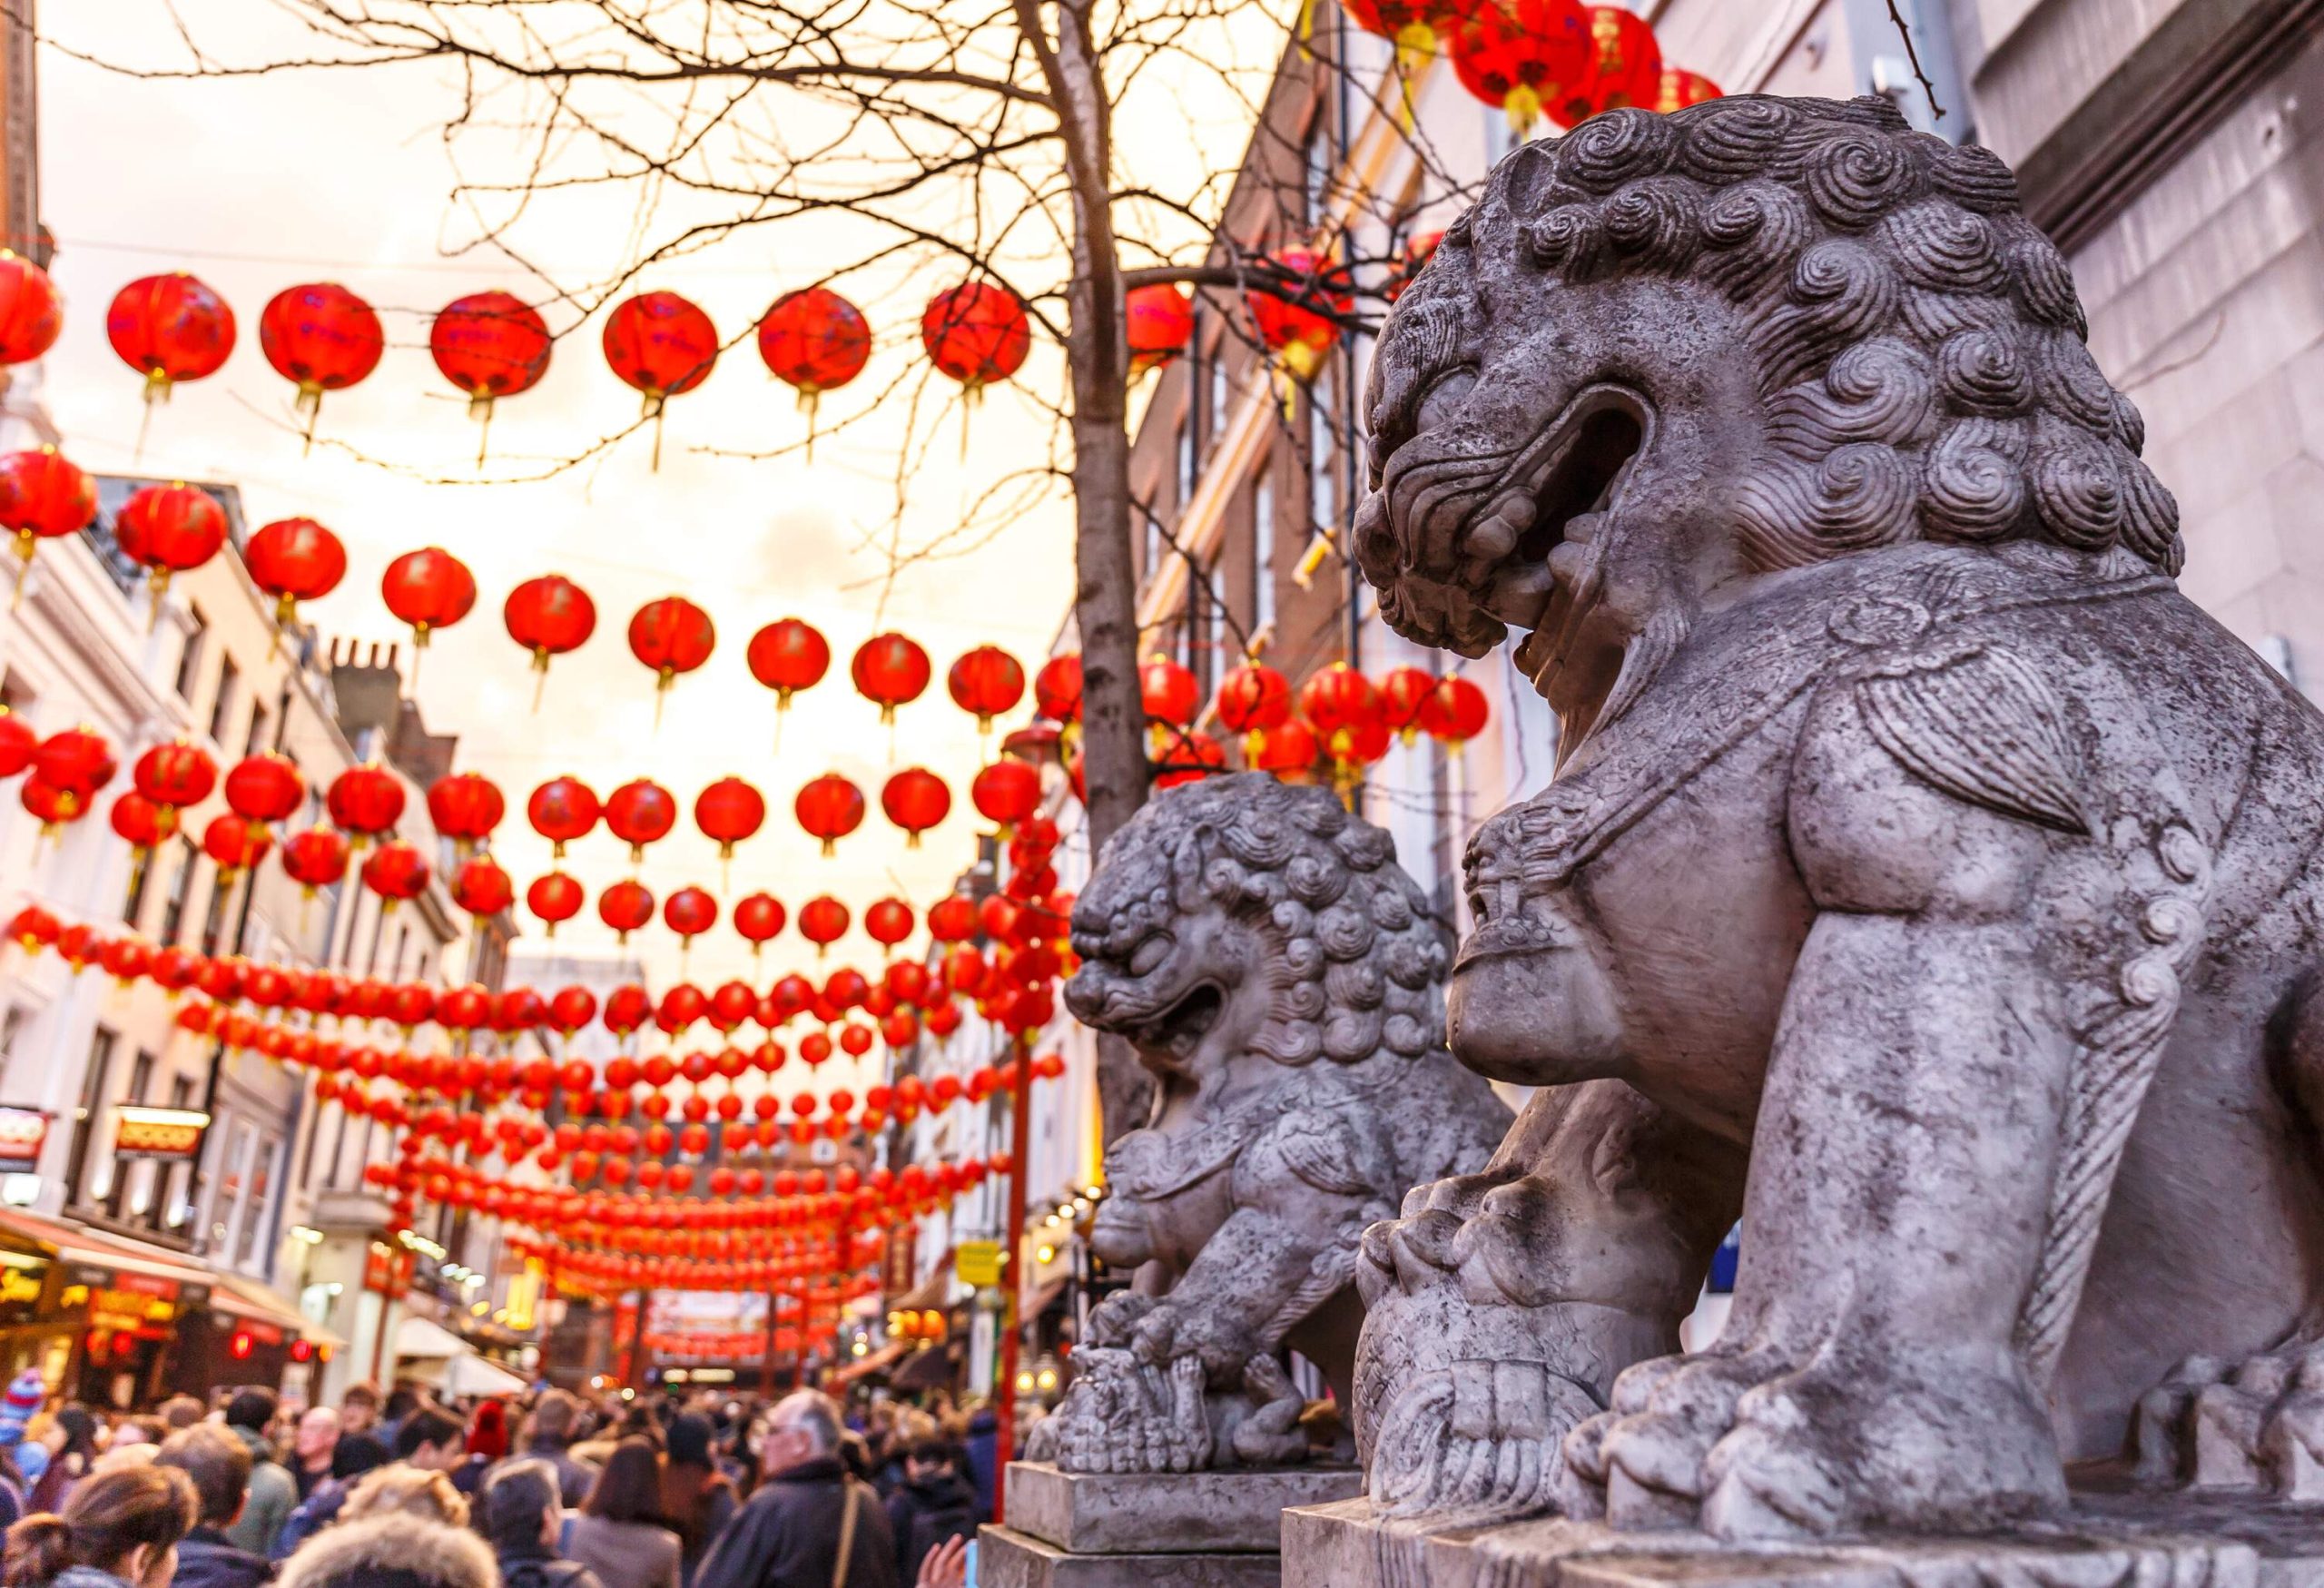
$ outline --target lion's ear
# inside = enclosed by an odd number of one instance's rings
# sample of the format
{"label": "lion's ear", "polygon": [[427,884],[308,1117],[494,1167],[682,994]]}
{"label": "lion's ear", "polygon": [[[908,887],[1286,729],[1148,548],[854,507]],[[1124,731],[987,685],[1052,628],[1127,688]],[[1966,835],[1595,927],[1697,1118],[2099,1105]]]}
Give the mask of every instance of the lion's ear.
{"label": "lion's ear", "polygon": [[1206,902],[1203,882],[1209,856],[1217,844],[1216,835],[1206,822],[1193,826],[1176,847],[1171,859],[1172,893],[1176,906],[1183,913],[1193,913],[1202,909]]}
{"label": "lion's ear", "polygon": [[2095,834],[2097,828],[2085,792],[2086,775],[2055,693],[2028,663],[2007,650],[1983,646],[1941,658],[1913,656],[1883,667],[1856,682],[1855,700],[1876,742],[1916,776],[1955,797],[2030,823],[2076,834]]}

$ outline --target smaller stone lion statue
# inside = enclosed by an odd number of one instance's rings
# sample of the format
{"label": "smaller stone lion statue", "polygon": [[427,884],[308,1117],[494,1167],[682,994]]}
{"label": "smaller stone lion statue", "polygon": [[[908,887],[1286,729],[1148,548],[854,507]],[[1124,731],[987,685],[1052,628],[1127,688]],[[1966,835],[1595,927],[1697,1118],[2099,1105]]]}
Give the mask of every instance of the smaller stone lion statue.
{"label": "smaller stone lion statue", "polygon": [[1097,1309],[1067,1397],[1032,1449],[1071,1471],[1147,1472],[1300,1461],[1308,1446],[1284,1352],[1299,1349],[1346,1400],[1361,1315],[1354,1283],[1362,1231],[1393,1212],[1412,1185],[1482,1168],[1512,1117],[1482,1080],[1454,1064],[1445,1048],[1442,997],[1448,950],[1424,894],[1397,864],[1386,833],[1348,814],[1329,794],[1253,774],[1215,778],[1161,794],[1109,841],[1073,915],[1073,944],[1083,962],[1064,994],[1082,1022],[1128,1037],[1160,1083],[1153,1121],[1114,1142],[1093,1248],[1108,1265],[1137,1269],[1137,1287]]}

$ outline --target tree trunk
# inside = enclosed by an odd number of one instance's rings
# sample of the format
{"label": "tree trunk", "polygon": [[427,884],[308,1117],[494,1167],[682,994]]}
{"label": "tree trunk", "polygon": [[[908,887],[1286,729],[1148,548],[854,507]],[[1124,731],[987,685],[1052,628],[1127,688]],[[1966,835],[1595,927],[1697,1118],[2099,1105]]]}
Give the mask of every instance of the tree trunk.
{"label": "tree trunk", "polygon": [[[1137,667],[1137,570],[1133,559],[1127,419],[1128,365],[1121,269],[1111,214],[1109,104],[1084,0],[1059,5],[1054,47],[1039,30],[1034,0],[1019,0],[1019,15],[1034,23],[1034,38],[1063,127],[1074,212],[1073,269],[1068,292],[1068,350],[1072,383],[1077,566],[1077,610],[1083,672],[1081,742],[1087,819],[1094,855],[1143,804],[1149,785]],[[1104,1141],[1142,1126],[1150,1113],[1154,1084],[1125,1041],[1100,1038],[1098,1080]]]}

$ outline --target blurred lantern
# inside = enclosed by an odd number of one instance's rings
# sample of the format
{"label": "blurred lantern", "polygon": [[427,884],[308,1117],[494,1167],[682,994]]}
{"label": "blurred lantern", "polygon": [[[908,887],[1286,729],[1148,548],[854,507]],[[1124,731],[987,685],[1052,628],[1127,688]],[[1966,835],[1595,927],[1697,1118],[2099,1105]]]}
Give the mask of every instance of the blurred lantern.
{"label": "blurred lantern", "polygon": [[731,858],[734,845],[753,836],[763,825],[767,811],[765,799],[754,786],[741,778],[730,775],[717,780],[702,790],[694,802],[694,814],[698,829],[719,844],[719,857],[723,863]]}
{"label": "blurred lantern", "polygon": [[225,510],[207,492],[179,481],[167,486],[147,486],[131,494],[114,518],[114,538],[123,553],[147,568],[156,612],[172,575],[200,567],[215,555],[227,539],[229,525]]}
{"label": "blurred lantern", "polygon": [[1652,28],[1644,17],[1619,6],[1602,5],[1587,7],[1589,44],[1585,66],[1562,101],[1548,100],[1551,113],[1569,127],[1613,108],[1655,107],[1660,97],[1663,75],[1660,51]]}
{"label": "blurred lantern", "polygon": [[288,820],[306,798],[306,784],[294,763],[278,751],[267,751],[249,755],[228,771],[224,780],[224,794],[230,808],[245,821],[254,836],[262,833],[267,824]]}
{"label": "blurred lantern", "polygon": [[705,311],[675,292],[653,291],[636,295],[616,305],[607,318],[602,339],[606,361],[619,378],[644,395],[643,417],[655,423],[652,466],[658,469],[663,411],[666,398],[694,390],[708,378],[719,354],[717,331]]}
{"label": "blurred lantern", "polygon": [[753,676],[763,686],[777,692],[778,729],[782,714],[786,713],[793,695],[819,682],[827,671],[831,656],[829,646],[820,632],[801,619],[784,618],[766,625],[754,634],[747,648],[746,662]]}
{"label": "blurred lantern", "polygon": [[794,801],[794,814],[802,829],[821,842],[822,853],[827,858],[835,854],[837,840],[854,832],[863,821],[866,806],[861,789],[836,772],[817,776],[801,788]]}
{"label": "blurred lantern", "polygon": [[377,763],[368,763],[342,771],[332,780],[326,794],[326,807],[333,824],[353,836],[355,846],[360,848],[367,840],[390,832],[400,819],[407,801],[403,786],[394,774]]}
{"label": "blurred lantern", "polygon": [[881,793],[881,806],[890,822],[907,833],[907,848],[919,848],[922,833],[940,824],[949,814],[952,801],[949,787],[940,776],[921,767],[910,767],[894,774],[886,781]]}
{"label": "blurred lantern", "polygon": [[892,725],[896,707],[918,698],[930,683],[932,669],[927,654],[916,642],[900,634],[891,633],[874,636],[859,647],[851,663],[851,675],[859,693],[881,705],[880,721]]}
{"label": "blurred lantern", "polygon": [[1335,314],[1345,315],[1352,307],[1346,271],[1323,255],[1305,250],[1289,250],[1264,261],[1279,283],[1246,291],[1246,308],[1260,338],[1285,370],[1299,381],[1312,379],[1340,334]]}
{"label": "blurred lantern", "polygon": [[993,718],[1014,708],[1025,693],[1026,680],[1022,667],[1009,653],[990,645],[975,647],[956,659],[948,672],[948,689],[958,706],[977,716],[980,734],[990,733]]}
{"label": "blurred lantern", "polygon": [[1174,283],[1154,283],[1128,290],[1125,301],[1128,344],[1130,354],[1130,371],[1133,379],[1149,370],[1163,366],[1185,351],[1191,340],[1195,321],[1192,300],[1184,288]]}
{"label": "blurred lantern", "polygon": [[1453,21],[1446,41],[1456,77],[1468,91],[1485,104],[1502,106],[1513,133],[1521,139],[1529,135],[1545,105],[1562,106],[1570,100],[1589,67],[1590,48],[1590,22],[1578,0],[1478,0]]}
{"label": "blurred lantern", "polygon": [[[153,849],[169,837],[175,829],[175,812],[163,810],[135,790],[128,790],[114,798],[108,818],[113,830],[136,851],[133,864],[142,871]],[[132,891],[138,885],[133,881]]]}
{"label": "blurred lantern", "polygon": [[345,548],[334,532],[310,518],[296,518],[269,522],[251,536],[243,550],[243,561],[255,585],[276,600],[275,618],[279,628],[295,622],[298,601],[320,598],[337,587],[346,574],[347,561]]}
{"label": "blurred lantern", "polygon": [[438,779],[427,791],[426,800],[432,823],[440,835],[453,839],[462,853],[488,839],[505,815],[505,798],[497,784],[482,774],[472,771],[453,773]]}
{"label": "blurred lantern", "polygon": [[568,774],[551,778],[537,787],[527,801],[527,820],[537,833],[553,843],[553,859],[563,859],[566,843],[586,835],[596,824],[601,811],[596,794],[578,778]]}
{"label": "blurred lantern", "polygon": [[1162,789],[1196,781],[1227,768],[1224,747],[1211,735],[1188,728],[1172,726],[1160,730],[1153,761],[1154,786]]}
{"label": "blurred lantern", "polygon": [[30,781],[44,785],[45,802],[62,810],[61,820],[73,820],[84,814],[95,794],[110,783],[119,768],[111,745],[93,729],[84,725],[56,733],[42,741],[33,755]]}
{"label": "blurred lantern", "polygon": [[233,814],[222,814],[212,819],[203,831],[202,849],[218,868],[217,888],[222,892],[231,887],[238,873],[259,863],[271,847],[271,836],[264,827],[255,827]]}
{"label": "blurred lantern", "polygon": [[363,863],[360,879],[365,886],[383,900],[383,910],[416,896],[427,887],[432,869],[414,846],[399,841],[379,844]]}
{"label": "blurred lantern", "polygon": [[463,296],[438,311],[430,326],[429,348],[436,365],[448,381],[469,397],[469,414],[479,422],[478,465],[483,465],[495,399],[530,390],[544,376],[555,345],[545,321],[536,310],[511,293],[496,290]]}
{"label": "blurred lantern", "polygon": [[[0,528],[15,535],[16,555],[29,567],[40,538],[55,538],[78,532],[96,516],[97,499],[94,478],[49,445],[0,456]],[[20,600],[25,575],[20,573],[15,588]]]}
{"label": "blurred lantern", "polygon": [[1265,734],[1265,741],[1251,764],[1253,769],[1268,772],[1283,782],[1299,784],[1311,782],[1320,752],[1316,734],[1306,724],[1294,719]]}
{"label": "blurred lantern", "polygon": [[478,855],[463,863],[453,874],[452,897],[457,906],[480,919],[488,918],[510,907],[514,900],[514,883],[505,870],[488,856]]}
{"label": "blurred lantern", "polygon": [[808,453],[810,459],[820,394],[845,386],[864,369],[872,346],[872,333],[862,312],[847,299],[829,288],[816,286],[786,293],[772,305],[757,327],[757,344],[763,359],[773,374],[794,388],[809,425]]}
{"label": "blurred lantern", "polygon": [[585,900],[585,890],[576,879],[561,872],[552,872],[536,879],[527,889],[527,903],[533,913],[546,924],[547,936],[553,937],[557,924],[577,914]]}
{"label": "blurred lantern", "polygon": [[786,921],[783,906],[771,895],[760,891],[745,896],[733,906],[732,920],[736,932],[752,944],[753,958],[757,957],[763,944],[780,933]]}
{"label": "blurred lantern", "polygon": [[237,326],[231,308],[212,288],[188,273],[177,272],[140,278],[117,291],[107,311],[107,338],[117,355],[146,379],[146,404],[167,400],[174,382],[206,378],[222,367],[234,346]]}
{"label": "blurred lantern", "polygon": [[1038,810],[1041,794],[1040,774],[1035,767],[1013,759],[1005,759],[980,770],[971,783],[971,799],[979,813],[1000,826],[1003,836]]}
{"label": "blurred lantern", "polygon": [[1487,699],[1482,690],[1466,678],[1454,675],[1438,680],[1418,706],[1417,725],[1455,751],[1483,730],[1489,716]]}
{"label": "blurred lantern", "polygon": [[0,703],[0,779],[17,775],[30,766],[37,751],[39,735],[24,716]]}
{"label": "blurred lantern", "polygon": [[1257,767],[1266,735],[1285,725],[1290,718],[1292,705],[1289,682],[1278,670],[1253,660],[1235,669],[1221,682],[1216,700],[1216,713],[1222,726],[1244,735],[1244,753],[1246,765]]}
{"label": "blurred lantern", "polygon": [[1190,669],[1161,655],[1154,655],[1139,671],[1141,705],[1155,745],[1162,743],[1164,726],[1185,726],[1192,723],[1200,699],[1198,682]]}
{"label": "blurred lantern", "polygon": [[625,943],[628,933],[652,921],[655,902],[653,893],[641,883],[634,880],[625,879],[609,885],[599,893],[597,907],[601,922],[617,932],[617,942]]}
{"label": "blurred lantern", "polygon": [[668,690],[676,676],[700,668],[714,649],[715,633],[712,619],[704,610],[681,597],[671,596],[644,604],[633,616],[626,634],[633,654],[657,675],[656,722],[659,718],[659,695]]}
{"label": "blurred lantern", "polygon": [[691,945],[691,940],[715,926],[719,912],[716,899],[704,888],[689,885],[674,891],[664,903],[663,917],[665,923],[681,938],[683,952]]}
{"label": "blurred lantern", "polygon": [[1442,242],[1443,233],[1441,228],[1416,234],[1405,245],[1394,273],[1385,286],[1384,295],[1390,304],[1396,302],[1433,256]]}
{"label": "blurred lantern", "polygon": [[973,402],[987,384],[1009,379],[1021,366],[1030,348],[1029,326],[1024,305],[1012,291],[990,282],[970,281],[933,297],[921,319],[921,340],[930,359],[942,373],[962,383],[965,396]]}
{"label": "blurred lantern", "polygon": [[1439,683],[1434,676],[1417,666],[1401,666],[1384,675],[1377,684],[1383,720],[1386,727],[1399,735],[1406,745],[1413,745],[1421,729],[1419,715],[1423,702]]}
{"label": "blurred lantern", "polygon": [[817,896],[802,904],[797,920],[801,934],[816,946],[819,960],[823,957],[830,944],[844,935],[850,924],[850,913],[845,905],[828,896]]}
{"label": "blurred lantern", "polygon": [[297,410],[305,418],[304,440],[310,445],[323,392],[350,387],[371,374],[384,351],[384,332],[376,311],[362,299],[337,283],[315,283],[289,288],[277,294],[261,311],[259,327],[261,353],[277,372],[298,387]]}
{"label": "blurred lantern", "polygon": [[1367,678],[1342,662],[1332,665],[1312,676],[1299,692],[1299,711],[1315,731],[1323,753],[1333,765],[1334,784],[1344,801],[1351,801],[1363,774],[1362,767],[1384,753],[1389,735],[1379,695]]}
{"label": "blurred lantern", "polygon": [[915,925],[913,912],[907,903],[893,898],[883,898],[866,907],[863,922],[865,932],[885,948],[891,949],[910,937]]}
{"label": "blurred lantern", "polygon": [[673,794],[649,779],[640,778],[618,787],[606,796],[603,807],[604,821],[615,836],[630,846],[632,863],[642,863],[645,846],[665,836],[675,826],[678,810]]}
{"label": "blurred lantern", "polygon": [[62,328],[62,301],[49,276],[37,265],[11,250],[0,249],[0,365],[16,365],[39,359],[54,344]]}
{"label": "blurred lantern", "polygon": [[137,792],[163,813],[162,835],[177,831],[177,812],[207,799],[219,780],[216,764],[207,752],[183,739],[153,745],[143,752],[133,767],[133,777]]}
{"label": "blurred lantern", "polygon": [[1437,48],[1438,35],[1456,19],[1459,8],[1443,0],[1342,0],[1343,10],[1359,28],[1395,44],[1399,74],[1408,77],[1427,63]]}
{"label": "blurred lantern", "polygon": [[930,908],[929,922],[931,936],[938,942],[950,943],[964,942],[975,933],[979,925],[975,902],[968,896],[955,893],[948,896]]}
{"label": "blurred lantern", "polygon": [[1666,66],[1662,72],[1653,108],[1659,113],[1669,113],[1699,104],[1723,97],[1723,91],[1709,78],[1692,71]]}
{"label": "blurred lantern", "polygon": [[532,654],[534,670],[539,675],[532,706],[537,711],[551,656],[576,649],[592,636],[596,622],[594,601],[583,588],[561,575],[551,574],[527,580],[514,588],[504,604],[504,620],[509,636]]}
{"label": "blurred lantern", "polygon": [[466,566],[446,550],[431,547],[401,555],[389,563],[382,577],[383,602],[396,617],[412,626],[415,647],[427,647],[431,633],[458,622],[472,609],[478,594],[475,580]]}
{"label": "blurred lantern", "polygon": [[1078,722],[1082,707],[1082,666],[1079,653],[1068,653],[1053,656],[1038,670],[1033,685],[1037,711],[1045,717],[1062,724]]}
{"label": "blurred lantern", "polygon": [[25,779],[19,788],[19,801],[24,809],[40,823],[44,837],[54,836],[62,826],[85,815],[90,808],[90,801],[69,791],[60,789],[35,775]]}
{"label": "blurred lantern", "polygon": [[334,885],[343,880],[348,868],[350,852],[345,839],[339,833],[319,825],[288,836],[282,844],[281,863],[284,873],[300,884],[310,897],[319,888]]}

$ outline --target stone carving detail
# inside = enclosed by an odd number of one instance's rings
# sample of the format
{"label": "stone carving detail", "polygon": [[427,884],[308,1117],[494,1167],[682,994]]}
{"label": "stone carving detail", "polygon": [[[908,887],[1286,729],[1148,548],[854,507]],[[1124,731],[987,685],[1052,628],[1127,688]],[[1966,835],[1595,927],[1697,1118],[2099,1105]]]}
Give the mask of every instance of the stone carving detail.
{"label": "stone carving detail", "polygon": [[[1479,829],[1466,862],[1472,923],[1447,993],[1452,1049],[1481,1074],[1541,1087],[1485,1170],[1419,1189],[1362,1243],[1367,1315],[1353,1403],[1376,1513],[1449,1526],[1547,1512],[1738,1538],[1987,1527],[2062,1513],[2066,1461],[2118,1460],[2151,1482],[2324,1494],[2324,1175],[2311,1144],[2324,1117],[2318,924],[2324,912],[2324,718],[2178,593],[2177,508],[2141,459],[2140,417],[2095,368],[2066,264],[2017,210],[2013,175],[1992,153],[1912,133],[1888,104],[1738,97],[1666,115],[1619,111],[1511,154],[1391,315],[1372,373],[1372,493],[1354,525],[1358,557],[1401,633],[1473,656],[1524,629],[1515,657],[1562,725],[1555,781]],[[1708,1350],[1676,1354],[1713,1248],[1739,1217],[1744,1254],[1730,1322]]]}
{"label": "stone carving detail", "polygon": [[1161,794],[1110,840],[1073,913],[1073,945],[1083,962],[1064,995],[1083,1023],[1128,1036],[1162,1084],[1154,1121],[1112,1145],[1093,1247],[1108,1264],[1138,1269],[1138,1285],[1098,1309],[1064,1404],[1041,1426],[1034,1456],[1080,1472],[1180,1471],[1302,1460],[1308,1444],[1283,1352],[1295,1346],[1346,1395],[1359,1310],[1353,1285],[1359,1233],[1391,1212],[1412,1184],[1481,1167],[1511,1118],[1483,1080],[1455,1065],[1443,1047],[1443,986],[1447,953],[1424,895],[1396,863],[1387,833],[1346,814],[1329,794],[1244,774]]}

